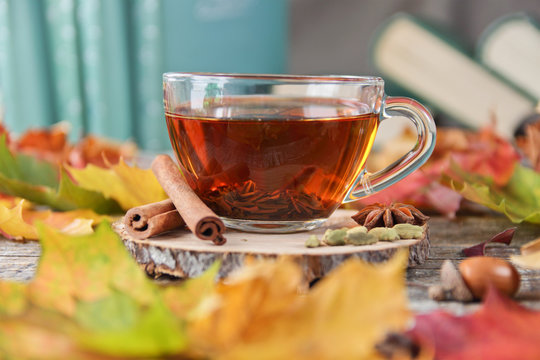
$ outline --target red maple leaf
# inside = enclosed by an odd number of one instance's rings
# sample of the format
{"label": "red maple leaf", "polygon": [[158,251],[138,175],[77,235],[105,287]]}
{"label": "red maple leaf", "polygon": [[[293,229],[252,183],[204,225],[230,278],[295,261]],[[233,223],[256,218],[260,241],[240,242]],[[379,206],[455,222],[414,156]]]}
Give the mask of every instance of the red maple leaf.
{"label": "red maple leaf", "polygon": [[381,191],[367,197],[359,200],[358,203],[364,206],[377,202],[385,204],[390,204],[394,202],[400,202],[414,204],[417,208],[424,209],[433,209],[450,218],[454,218],[456,211],[460,208],[461,196],[447,187],[441,185],[438,181],[440,174],[431,172],[429,168],[424,168],[416,171],[397,183]]}
{"label": "red maple leaf", "polygon": [[519,154],[512,144],[507,141],[496,134],[492,127],[485,127],[477,133],[467,133],[468,146],[462,151],[458,151],[451,152],[451,157],[463,170],[480,175],[491,177],[496,185],[503,186],[508,182],[513,173],[515,165],[520,159]]}
{"label": "red maple leaf", "polygon": [[523,360],[540,360],[540,311],[535,311],[528,309],[498,293],[496,289],[491,287],[481,307],[474,313],[463,316],[456,316],[443,311],[437,311],[427,314],[417,315],[414,328],[408,334],[423,347],[434,350],[435,358],[439,360],[483,359],[498,360],[518,359]]}
{"label": "red maple leaf", "polygon": [[[452,218],[460,207],[461,195],[438,182],[443,174],[452,172],[450,164],[455,163],[465,172],[489,177],[497,187],[507,184],[514,171],[514,167],[520,158],[519,154],[512,144],[495,133],[493,126],[488,126],[478,131],[472,131],[450,128],[438,129],[437,142],[433,153],[428,162],[419,169],[397,183],[371,196],[359,200],[357,204],[364,206],[376,202],[384,203],[399,202],[410,203],[421,209],[432,209]],[[407,139],[410,135],[405,133],[402,138]]]}

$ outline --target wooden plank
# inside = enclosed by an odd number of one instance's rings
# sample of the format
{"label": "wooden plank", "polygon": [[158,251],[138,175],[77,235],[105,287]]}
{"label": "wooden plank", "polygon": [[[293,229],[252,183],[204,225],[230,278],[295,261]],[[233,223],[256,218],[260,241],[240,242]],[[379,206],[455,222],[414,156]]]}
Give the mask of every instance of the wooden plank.
{"label": "wooden plank", "polygon": [[0,279],[5,280],[21,282],[27,282],[31,280],[34,276],[37,268],[38,258],[33,256],[0,256]]}
{"label": "wooden plank", "polygon": [[[429,254],[429,258],[433,260],[437,259],[446,260],[444,259],[456,260],[460,260],[465,258],[461,251],[467,246],[461,245],[451,245],[436,243],[432,241],[431,250]],[[491,256],[498,257],[507,258],[511,255],[520,253],[519,247],[514,245],[508,246],[501,244],[489,244],[486,249],[486,255]]]}
{"label": "wooden plank", "polygon": [[0,239],[0,257],[5,256],[18,256],[39,257],[41,253],[41,247],[38,241],[13,241],[5,239]]}
{"label": "wooden plank", "polygon": [[429,220],[430,228],[432,233],[430,238],[433,244],[439,243],[464,246],[471,245],[487,240],[492,236],[508,228],[517,227],[513,242],[517,247],[540,236],[540,227],[537,225],[525,223],[517,225],[512,223],[504,217],[499,215],[493,216],[462,216],[452,220],[447,219],[439,216],[433,217]]}
{"label": "wooden plank", "polygon": [[[462,314],[476,309],[480,303],[464,304],[450,301],[442,302],[436,302],[429,299],[427,293],[428,286],[435,284],[439,281],[439,270],[443,260],[449,259],[457,264],[464,259],[461,252],[464,247],[479,243],[510,227],[517,226],[500,216],[461,216],[454,220],[436,216],[429,221],[431,245],[428,259],[422,264],[407,270],[406,277],[410,306],[414,311],[425,312],[437,309],[444,309],[453,313]],[[0,279],[6,280],[26,282],[30,281],[34,276],[41,251],[40,243],[34,241],[22,242],[0,239]],[[540,226],[525,224],[519,224],[511,246],[507,246],[500,244],[490,244],[486,251],[487,255],[496,257],[507,258],[511,255],[519,253],[519,247],[527,242],[540,237]],[[526,270],[519,269],[522,280],[521,287],[515,299],[522,304],[533,309],[540,309],[540,271]],[[166,278],[169,282],[175,278]]]}
{"label": "wooden plank", "polygon": [[322,277],[349,258],[354,257],[373,263],[384,262],[393,256],[399,248],[409,249],[409,265],[414,266],[424,262],[429,252],[428,230],[424,230],[423,239],[403,239],[391,242],[381,241],[374,244],[359,246],[323,246],[315,248],[306,248],[305,242],[311,234],[321,239],[327,229],[338,229],[357,225],[350,217],[357,212],[349,210],[337,210],[321,228],[306,232],[282,234],[272,234],[250,233],[228,230],[226,234],[227,243],[221,246],[216,246],[208,241],[202,241],[187,229],[180,229],[143,240],[132,237],[126,230],[123,221],[116,222],[113,227],[133,256],[149,275],[155,276],[164,274],[188,278],[199,276],[215,262],[219,260],[221,264],[219,276],[223,277],[242,266],[246,258],[251,257],[259,259],[287,256],[299,264],[303,272],[305,280],[309,282]]}

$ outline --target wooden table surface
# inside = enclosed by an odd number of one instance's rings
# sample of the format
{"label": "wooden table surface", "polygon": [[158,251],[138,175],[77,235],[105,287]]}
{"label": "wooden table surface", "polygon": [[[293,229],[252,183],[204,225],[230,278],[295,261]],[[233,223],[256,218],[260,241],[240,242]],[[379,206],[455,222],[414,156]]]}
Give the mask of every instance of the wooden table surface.
{"label": "wooden table surface", "polygon": [[[516,226],[502,216],[459,216],[453,220],[440,217],[432,217],[429,222],[431,246],[429,259],[422,265],[407,269],[407,282],[411,308],[415,311],[426,312],[439,308],[443,308],[457,314],[462,314],[477,307],[479,303],[464,304],[457,302],[436,302],[429,299],[427,295],[427,287],[437,283],[439,279],[439,270],[443,260],[449,259],[457,263],[462,259],[461,250],[465,247],[479,243],[510,227]],[[41,250],[39,243],[34,241],[20,242],[0,239],[0,279],[25,282],[31,281],[35,273]],[[519,254],[519,247],[524,244],[540,236],[540,225],[520,224],[517,228],[514,238],[510,246],[499,244],[493,244],[488,247],[487,255],[504,258],[508,258],[511,254]],[[530,308],[540,309],[540,271],[520,270],[522,281],[516,300]]]}

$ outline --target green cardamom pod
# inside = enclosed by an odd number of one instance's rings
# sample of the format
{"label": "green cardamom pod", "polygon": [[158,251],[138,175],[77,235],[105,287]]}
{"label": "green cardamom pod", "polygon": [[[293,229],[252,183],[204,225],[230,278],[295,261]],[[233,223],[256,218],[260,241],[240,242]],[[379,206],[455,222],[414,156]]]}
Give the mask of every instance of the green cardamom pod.
{"label": "green cardamom pod", "polygon": [[376,236],[379,241],[392,241],[399,240],[400,238],[396,230],[392,228],[380,227],[376,227],[369,230],[368,234],[372,234],[372,235]]}
{"label": "green cardamom pod", "polygon": [[348,244],[357,246],[360,245],[366,245],[375,243],[379,240],[375,235],[367,233],[367,229],[363,226],[359,226],[348,229],[345,241]]}
{"label": "green cardamom pod", "polygon": [[398,234],[401,239],[419,239],[423,237],[423,227],[416,225],[415,225],[404,223],[400,224],[397,224],[392,228],[396,230]]}
{"label": "green cardamom pod", "polygon": [[360,226],[351,227],[353,228],[348,228],[347,231],[349,233],[367,233],[368,231],[368,230],[365,226],[359,225]]}
{"label": "green cardamom pod", "polygon": [[323,242],[330,246],[340,246],[345,245],[345,240],[347,233],[348,228],[343,228],[341,229],[332,230],[330,229],[326,230],[326,231],[323,238]]}
{"label": "green cardamom pod", "polygon": [[320,246],[321,245],[319,240],[317,236],[315,235],[310,235],[306,241],[305,244],[306,247],[311,248],[315,248]]}

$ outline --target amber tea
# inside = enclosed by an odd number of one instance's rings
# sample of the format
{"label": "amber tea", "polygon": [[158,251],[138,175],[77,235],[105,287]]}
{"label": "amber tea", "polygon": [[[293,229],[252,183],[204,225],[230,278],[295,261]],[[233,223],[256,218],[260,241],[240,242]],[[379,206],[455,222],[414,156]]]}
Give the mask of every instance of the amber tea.
{"label": "amber tea", "polygon": [[[311,230],[322,225],[340,204],[368,196],[399,181],[421,166],[433,151],[436,131],[433,119],[425,107],[410,98],[385,96],[384,81],[381,77],[366,76],[187,73],[172,72],[163,74],[164,105],[170,139],[182,171],[191,187],[222,219],[226,226],[241,230],[271,233]],[[366,172],[363,168],[381,121],[390,121],[396,116],[408,118],[416,128],[418,140],[412,149],[387,167],[374,173]]]}
{"label": "amber tea", "polygon": [[347,191],[361,172],[372,145],[379,122],[378,114],[368,113],[369,107],[356,101],[326,98],[281,98],[274,96],[241,96],[212,99],[195,111],[191,103],[176,107],[174,112],[166,112],[169,134],[182,171],[190,185],[205,203],[221,216],[231,219],[286,221],[325,219],[342,203]]}

